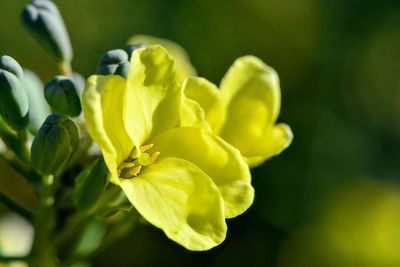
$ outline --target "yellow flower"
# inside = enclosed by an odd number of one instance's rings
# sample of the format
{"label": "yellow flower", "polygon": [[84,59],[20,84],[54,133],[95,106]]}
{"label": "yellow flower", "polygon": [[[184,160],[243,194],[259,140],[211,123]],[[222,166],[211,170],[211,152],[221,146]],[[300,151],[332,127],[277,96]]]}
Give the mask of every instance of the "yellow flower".
{"label": "yellow flower", "polygon": [[132,55],[130,71],[126,80],[116,75],[101,76],[95,75],[89,78],[82,97],[84,116],[91,137],[101,147],[104,159],[111,173],[111,181],[120,186],[132,204],[145,219],[157,227],[161,228],[169,238],[191,250],[207,250],[222,242],[226,234],[225,218],[235,217],[245,211],[253,203],[254,191],[250,183],[250,172],[239,151],[220,138],[200,128],[190,127],[181,127],[181,103],[185,100],[178,79],[174,60],[162,46],[150,46],[135,50]]}
{"label": "yellow flower", "polygon": [[278,74],[272,69],[255,56],[245,56],[237,59],[228,71],[220,84],[220,91],[215,85],[204,79],[194,77],[188,78],[197,74],[190,62],[188,55],[182,47],[172,41],[145,35],[132,36],[128,44],[143,43],[150,45],[160,44],[165,47],[177,62],[177,70],[180,81],[184,82],[184,93],[187,99],[183,99],[182,111],[183,125],[188,126],[201,127],[214,133],[238,149],[250,167],[257,167],[271,157],[279,154],[292,143],[293,135],[289,126],[283,123],[275,124],[280,111],[281,95]]}
{"label": "yellow flower", "polygon": [[[273,69],[254,56],[245,56],[236,60],[222,79],[219,90],[215,85],[203,78],[192,77],[186,80],[184,86],[184,93],[186,97],[198,103],[204,112],[204,114],[199,113],[195,104],[189,101],[183,109],[182,113],[186,119],[183,125],[194,125],[198,127],[206,122],[209,126],[204,126],[239,150],[250,167],[256,167],[269,158],[282,152],[291,143],[293,136],[290,127],[284,123],[275,124],[279,114],[281,98],[278,74]],[[198,114],[197,117],[189,114]]]}
{"label": "yellow flower", "polygon": [[196,75],[196,71],[190,62],[189,57],[184,49],[179,45],[169,40],[145,35],[135,35],[128,40],[128,44],[136,44],[143,43],[147,45],[160,45],[165,48],[175,61],[177,68],[177,74],[178,78],[181,83],[188,77]]}

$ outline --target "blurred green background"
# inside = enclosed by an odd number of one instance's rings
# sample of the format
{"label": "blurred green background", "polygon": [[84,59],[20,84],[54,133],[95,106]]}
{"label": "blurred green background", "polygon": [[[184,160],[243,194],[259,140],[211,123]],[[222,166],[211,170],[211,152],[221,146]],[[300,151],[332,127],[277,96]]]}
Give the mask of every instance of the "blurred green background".
{"label": "blurred green background", "polygon": [[[400,12],[400,1],[366,0],[333,1],[323,0],[152,0],[57,0],[68,29],[74,49],[73,68],[87,77],[96,71],[97,62],[105,51],[123,47],[130,36],[137,34],[147,34],[174,40],[186,49],[199,74],[218,84],[227,69],[237,57],[248,54],[255,55],[277,70],[280,75],[283,101],[279,120],[291,126],[295,136],[293,144],[279,156],[252,171],[256,197],[253,206],[243,215],[228,221],[228,234],[225,242],[210,251],[201,253],[189,252],[169,240],[157,229],[148,225],[139,226],[129,235],[96,258],[93,266],[266,266],[289,267],[371,266],[382,267],[400,266]],[[57,68],[42,50],[24,31],[19,21],[19,14],[28,1],[20,0],[0,0],[0,54],[13,56],[22,66],[33,69],[45,82],[57,74]],[[0,177],[13,176],[2,163]]]}

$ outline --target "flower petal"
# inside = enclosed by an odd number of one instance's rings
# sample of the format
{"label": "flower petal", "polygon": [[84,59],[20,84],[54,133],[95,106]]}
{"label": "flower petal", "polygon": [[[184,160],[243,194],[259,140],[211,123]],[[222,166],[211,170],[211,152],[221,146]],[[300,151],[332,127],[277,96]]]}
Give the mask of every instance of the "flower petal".
{"label": "flower petal", "polygon": [[[217,135],[225,119],[225,111],[224,107],[222,103],[222,99],[220,91],[216,86],[207,80],[203,78],[197,77],[191,77],[185,80],[183,87],[184,95],[188,98],[193,100],[197,102],[201,107],[204,111],[205,118],[214,133]],[[190,124],[185,126],[191,126]]]}
{"label": "flower petal", "polygon": [[160,45],[164,47],[172,56],[175,59],[177,67],[177,72],[178,78],[181,83],[188,77],[196,75],[196,70],[192,65],[190,61],[189,57],[183,48],[179,45],[169,40],[150,36],[142,35],[136,35],[129,39],[128,44],[134,44],[143,43],[149,45]]}
{"label": "flower petal", "polygon": [[210,126],[206,120],[205,115],[205,113],[201,106],[195,101],[184,96],[182,97],[181,112],[181,117],[180,126],[182,127],[187,126],[199,128],[203,129],[207,131],[211,131],[211,127]]}
{"label": "flower petal", "polygon": [[169,238],[190,250],[207,250],[221,243],[225,238],[227,229],[224,217],[222,199],[217,188],[210,178],[201,170],[190,162],[181,159],[173,158],[164,158],[149,166],[137,177],[129,180],[121,179],[120,185],[128,198],[141,215],[152,224],[162,229]]}
{"label": "flower petal", "polygon": [[252,151],[254,154],[254,156],[250,155],[246,157],[244,157],[246,161],[250,168],[256,167],[261,164],[266,160],[271,157],[279,154],[291,144],[293,138],[293,134],[289,126],[283,123],[280,123],[270,128],[266,133],[258,147]]}
{"label": "flower petal", "polygon": [[227,110],[226,121],[221,131],[220,136],[229,143],[240,150],[244,157],[264,157],[270,152],[259,150],[263,148],[275,147],[274,140],[265,140],[266,136],[275,122],[279,114],[280,104],[280,92],[279,79],[275,71],[257,58],[252,56],[246,56],[236,60],[223,79],[221,83],[221,90],[222,98]]}
{"label": "flower petal", "polygon": [[164,48],[160,46],[152,46],[135,50],[132,55],[131,60],[131,65],[127,81],[125,116],[125,124],[129,135],[140,144],[144,144],[150,138],[162,132],[167,129],[177,126],[179,122],[181,98],[181,93],[176,74],[175,62]]}
{"label": "flower petal", "polygon": [[111,173],[111,182],[118,183],[117,165],[127,158],[134,146],[125,129],[123,121],[123,111],[126,80],[117,75],[112,75],[104,76],[94,75],[88,78],[86,87],[82,95],[82,105],[84,113],[84,118],[90,135],[93,139],[102,149],[103,156],[108,168]]}
{"label": "flower petal", "polygon": [[198,128],[188,127],[182,127],[169,130],[156,137],[151,141],[154,145],[153,150],[160,152],[159,158],[170,157],[174,157],[184,159],[196,165],[210,177],[218,187],[224,200],[225,208],[225,218],[231,218],[241,214],[252,204],[254,197],[254,190],[251,184],[251,176],[247,165],[241,156],[239,151],[218,137]]}

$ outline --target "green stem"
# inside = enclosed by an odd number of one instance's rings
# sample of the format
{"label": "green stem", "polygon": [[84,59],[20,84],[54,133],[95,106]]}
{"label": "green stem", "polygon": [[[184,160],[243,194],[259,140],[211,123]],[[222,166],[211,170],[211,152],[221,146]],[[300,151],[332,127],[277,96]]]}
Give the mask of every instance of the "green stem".
{"label": "green stem", "polygon": [[42,183],[39,189],[39,195],[40,199],[39,204],[39,211],[35,223],[35,237],[29,259],[31,266],[56,267],[56,255],[52,241],[52,237],[55,224],[55,219],[54,200],[53,191],[54,175],[42,176]]}
{"label": "green stem", "polygon": [[0,202],[1,202],[12,211],[16,212],[26,218],[27,220],[32,222],[33,218],[33,216],[31,212],[22,207],[14,201],[1,192],[0,193]]}
{"label": "green stem", "polygon": [[20,141],[24,144],[26,143],[27,139],[27,134],[26,129],[24,129],[22,130],[17,132],[17,135]]}
{"label": "green stem", "polygon": [[72,73],[72,69],[71,65],[69,61],[64,61],[59,64],[60,73],[65,76],[71,79],[73,78]]}

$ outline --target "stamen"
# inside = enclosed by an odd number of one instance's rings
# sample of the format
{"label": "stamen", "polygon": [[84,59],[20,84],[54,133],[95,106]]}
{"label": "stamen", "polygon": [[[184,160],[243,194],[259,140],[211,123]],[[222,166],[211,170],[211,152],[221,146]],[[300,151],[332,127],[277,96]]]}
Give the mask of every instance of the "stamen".
{"label": "stamen", "polygon": [[126,168],[130,168],[134,166],[134,163],[132,162],[124,162],[120,164],[117,169],[117,173],[120,178],[122,170]]}
{"label": "stamen", "polygon": [[152,154],[150,158],[150,162],[149,165],[153,164],[157,158],[159,156],[160,152],[156,152]]}
{"label": "stamen", "polygon": [[140,147],[140,150],[142,153],[152,148],[153,146],[153,144],[147,144],[149,145],[144,145]]}
{"label": "stamen", "polygon": [[118,169],[122,169],[121,170],[125,168],[129,168],[134,166],[134,163],[132,162],[124,162],[120,164],[118,168]]}
{"label": "stamen", "polygon": [[129,172],[129,174],[133,176],[137,176],[140,171],[142,167],[142,166],[139,165],[139,166],[132,168]]}
{"label": "stamen", "polygon": [[139,150],[135,148],[133,149],[127,159],[118,166],[117,171],[119,177],[125,179],[130,179],[138,176],[141,170],[154,163],[161,152],[155,152],[151,154],[145,152],[153,148],[153,144],[148,144],[139,147]]}

